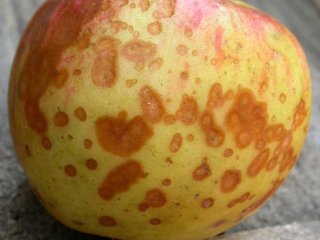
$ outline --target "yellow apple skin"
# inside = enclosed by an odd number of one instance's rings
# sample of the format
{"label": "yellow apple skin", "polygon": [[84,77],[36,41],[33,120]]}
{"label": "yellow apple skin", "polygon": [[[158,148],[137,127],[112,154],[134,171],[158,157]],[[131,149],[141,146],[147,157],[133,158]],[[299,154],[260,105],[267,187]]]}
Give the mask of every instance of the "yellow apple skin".
{"label": "yellow apple skin", "polygon": [[12,70],[9,97],[10,124],[15,147],[22,166],[33,190],[44,206],[55,218],[71,228],[87,233],[127,240],[198,240],[219,234],[237,224],[257,211],[272,195],[287,177],[303,147],[309,123],[311,104],[311,80],[303,50],[293,35],[278,22],[256,9],[239,1],[215,0],[123,0],[119,1],[97,0],[52,0],[46,2],[33,17],[22,38]]}

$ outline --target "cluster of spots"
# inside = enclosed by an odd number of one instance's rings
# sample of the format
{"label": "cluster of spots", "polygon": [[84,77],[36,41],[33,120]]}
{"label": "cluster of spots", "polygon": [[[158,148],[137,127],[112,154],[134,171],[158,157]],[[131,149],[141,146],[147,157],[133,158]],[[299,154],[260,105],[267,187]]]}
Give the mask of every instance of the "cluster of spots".
{"label": "cluster of spots", "polygon": [[247,90],[240,90],[236,96],[234,103],[226,117],[226,126],[232,130],[235,134],[235,141],[238,147],[242,149],[250,145],[254,141],[260,140],[265,129],[267,124],[267,119],[266,104],[264,103],[256,102],[254,97],[251,91]]}
{"label": "cluster of spots", "polygon": [[273,195],[282,184],[283,183],[283,179],[277,179],[273,184],[272,188],[268,191],[267,192],[264,196],[252,204],[248,207],[242,210],[239,215],[239,220],[241,220],[247,215],[253,212],[258,209]]}
{"label": "cluster of spots", "polygon": [[124,58],[130,61],[135,63],[135,68],[138,70],[142,70],[144,67],[145,63],[153,58],[156,54],[157,50],[157,46],[154,44],[150,42],[143,41],[141,40],[135,39],[128,42],[123,45],[120,51]]}
{"label": "cluster of spots", "polygon": [[208,164],[208,160],[209,159],[205,158],[202,160],[202,164],[196,168],[193,172],[193,179],[197,181],[201,181],[209,177],[212,173],[212,172],[209,165]]}
{"label": "cluster of spots", "polygon": [[141,165],[136,161],[130,160],[125,163],[118,166],[113,169],[113,170],[109,172],[107,176],[101,184],[98,189],[98,193],[101,198],[105,200],[109,200],[112,199],[115,194],[125,192],[129,190],[131,186],[132,185],[138,181],[142,176],[143,172]]}
{"label": "cluster of spots", "polygon": [[241,181],[241,172],[238,170],[226,170],[223,174],[221,178],[220,184],[220,188],[223,193],[230,193],[235,190],[240,183]]}
{"label": "cluster of spots", "polygon": [[166,204],[167,200],[165,194],[159,189],[152,189],[147,192],[145,196],[145,201],[139,204],[138,206],[138,210],[142,212],[143,212],[150,208],[160,208],[164,206]]}
{"label": "cluster of spots", "polygon": [[232,99],[234,94],[232,90],[229,91],[225,94],[223,94],[223,90],[221,85],[220,83],[216,83],[211,87],[207,104],[207,106],[209,109],[222,107],[225,104],[226,100],[230,100]]}
{"label": "cluster of spots", "polygon": [[[90,36],[88,35],[80,35],[83,26],[93,19],[99,11],[102,4],[103,0],[97,0],[94,5],[89,1],[67,1],[49,1],[45,3],[35,15],[25,33],[25,39],[20,46],[18,51],[17,58],[19,58],[27,44],[31,54],[27,55],[22,68],[18,83],[19,95],[24,102],[24,109],[27,122],[31,129],[38,133],[42,138],[46,138],[45,134],[48,128],[48,122],[40,107],[39,100],[50,85],[61,87],[64,85],[68,77],[68,71],[59,68],[59,61],[64,51],[71,46],[86,47]],[[65,118],[58,114],[56,123],[61,124],[66,124]],[[47,150],[49,145],[45,144]],[[82,12],[84,8],[87,12]]]}
{"label": "cluster of spots", "polygon": [[213,117],[213,113],[207,111],[203,113],[200,120],[201,127],[203,131],[205,133],[206,139],[205,137],[207,144],[211,147],[217,147],[222,145],[225,137],[224,133],[221,127],[220,127],[216,124],[214,119]]}
{"label": "cluster of spots", "polygon": [[229,202],[227,205],[228,208],[231,208],[238,204],[240,204],[246,201],[250,198],[250,194],[251,193],[247,192],[245,193],[238,198],[235,199]]}
{"label": "cluster of spots", "polygon": [[180,121],[186,125],[190,125],[196,122],[197,119],[199,114],[198,105],[196,101],[193,97],[187,95],[183,95],[182,101],[178,110],[176,114],[176,116]]}
{"label": "cluster of spots", "polygon": [[175,153],[179,151],[182,145],[182,140],[183,142],[181,134],[177,133],[172,137],[172,139],[170,143],[169,148],[172,153]]}
{"label": "cluster of spots", "polygon": [[117,118],[107,116],[98,118],[95,123],[96,133],[98,141],[102,147],[104,149],[116,155],[123,156],[128,156],[133,153],[141,149],[148,139],[153,135],[153,131],[146,122],[141,116],[136,116],[131,120],[127,122],[127,114],[120,113]]}

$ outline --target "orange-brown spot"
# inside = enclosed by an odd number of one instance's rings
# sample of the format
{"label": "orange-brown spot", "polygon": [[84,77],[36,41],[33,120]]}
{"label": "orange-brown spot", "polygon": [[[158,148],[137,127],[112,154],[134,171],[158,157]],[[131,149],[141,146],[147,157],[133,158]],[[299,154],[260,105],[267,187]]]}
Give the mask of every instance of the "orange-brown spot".
{"label": "orange-brown spot", "polygon": [[274,158],[271,158],[268,162],[266,166],[266,170],[269,171],[275,170],[273,169],[276,167],[278,160],[278,158],[276,157],[272,157]]}
{"label": "orange-brown spot", "polygon": [[161,220],[157,218],[153,218],[150,220],[150,224],[153,225],[157,225],[161,224]]}
{"label": "orange-brown spot", "polygon": [[180,107],[176,114],[177,118],[184,123],[184,124],[189,125],[193,124],[198,118],[199,113],[198,106],[198,105],[196,101],[193,97],[186,95],[184,95],[181,102]]}
{"label": "orange-brown spot", "polygon": [[204,199],[201,203],[201,207],[205,209],[210,208],[214,205],[214,199],[212,198],[208,198]]}
{"label": "orange-brown spot", "polygon": [[165,161],[170,164],[173,164],[173,162],[171,158],[169,156],[168,159],[167,157]]}
{"label": "orange-brown spot", "polygon": [[150,206],[146,203],[144,202],[138,205],[138,210],[141,212],[145,212],[149,207]]}
{"label": "orange-brown spot", "polygon": [[194,170],[193,173],[193,178],[197,181],[201,181],[209,177],[212,173],[210,167],[207,162],[207,159],[204,159],[201,165]]}
{"label": "orange-brown spot", "polygon": [[180,73],[180,79],[183,81],[187,81],[189,78],[189,73],[186,71],[184,71]]}
{"label": "orange-brown spot", "polygon": [[84,147],[87,149],[91,149],[91,148],[93,144],[93,142],[89,139],[85,139],[83,145],[84,143]]}
{"label": "orange-brown spot", "polygon": [[244,148],[250,145],[252,141],[261,139],[265,128],[267,124],[267,120],[266,103],[256,102],[254,96],[250,90],[240,90],[235,99],[234,103],[229,112],[226,116],[226,124],[235,134],[235,139],[236,143],[239,148]]}
{"label": "orange-brown spot", "polygon": [[292,165],[293,166],[295,162],[295,158],[296,158],[293,154],[293,148],[290,148],[288,151],[284,152],[283,157],[282,155],[282,160],[280,165],[279,172],[282,173],[283,173],[287,168],[290,169]]}
{"label": "orange-brown spot", "polygon": [[151,61],[149,65],[149,69],[152,71],[156,71],[160,69],[163,64],[163,62],[164,62],[162,58],[156,58],[155,60]]}
{"label": "orange-brown spot", "polygon": [[190,142],[192,142],[194,139],[194,135],[192,134],[188,134],[187,136],[187,140]]}
{"label": "orange-brown spot", "polygon": [[181,134],[177,133],[172,137],[172,139],[170,143],[169,148],[172,153],[175,153],[179,151],[182,145],[182,138]]}
{"label": "orange-brown spot", "polygon": [[248,168],[247,170],[247,174],[251,177],[256,177],[265,167],[267,163],[270,152],[270,150],[268,149],[264,149],[266,150],[261,151],[255,158],[251,163]]}
{"label": "orange-brown spot", "polygon": [[144,63],[146,60],[151,58],[156,54],[157,48],[155,44],[148,42],[147,42],[140,40],[132,40],[128,42],[122,47],[121,52],[127,60],[135,62],[140,62]]}
{"label": "orange-brown spot", "polygon": [[99,196],[105,200],[110,200],[115,194],[124,192],[128,191],[133,184],[136,183],[141,176],[143,172],[140,163],[130,160],[123,164],[116,167],[111,171],[110,171],[105,179],[101,184],[98,190],[98,192]]}
{"label": "orange-brown spot", "polygon": [[142,117],[138,116],[134,118],[130,121],[126,121],[126,118],[119,116],[118,118],[114,118],[107,116],[105,117],[101,117],[97,119],[95,125],[97,137],[98,141],[103,148],[107,151],[120,156],[128,156],[133,153],[139,151],[147,141],[153,134],[152,130],[147,124]]}
{"label": "orange-brown spot", "polygon": [[177,46],[176,50],[179,55],[184,56],[188,53],[188,48],[184,45],[181,45]]}
{"label": "orange-brown spot", "polygon": [[160,22],[159,21],[155,21],[155,22],[150,23],[147,28],[149,33],[152,35],[159,35],[162,31],[162,26]]}
{"label": "orange-brown spot", "polygon": [[126,84],[125,82],[126,86],[126,87],[130,88],[134,86],[138,81],[137,79],[130,79],[126,80]]}
{"label": "orange-brown spot", "polygon": [[[69,77],[69,74],[67,70],[63,69],[58,72],[58,73],[55,77],[53,81],[53,85],[57,88],[62,88],[66,83]],[[74,75],[78,74],[79,73],[74,71],[73,74]]]}
{"label": "orange-brown spot", "polygon": [[139,7],[140,7],[142,11],[147,11],[149,9],[150,5],[150,4],[149,0],[140,0],[139,3]]}
{"label": "orange-brown spot", "polygon": [[241,172],[238,170],[226,170],[223,174],[221,178],[221,182],[220,187],[222,192],[225,193],[230,193],[235,190],[240,183],[241,181]]}
{"label": "orange-brown spot", "polygon": [[234,207],[237,204],[243,203],[245,201],[249,199],[250,195],[250,193],[248,192],[244,194],[238,198],[231,201],[227,204],[227,207],[230,208]]}
{"label": "orange-brown spot", "polygon": [[79,107],[75,109],[74,114],[80,121],[85,121],[87,119],[87,115],[85,109],[83,107]]}
{"label": "orange-brown spot", "polygon": [[92,71],[92,79],[94,84],[99,87],[112,87],[115,83],[117,79],[118,72],[118,68],[117,63],[118,53],[117,44],[114,38],[110,37],[103,37],[98,44],[96,52],[97,54]]}
{"label": "orange-brown spot", "polygon": [[221,226],[225,223],[226,223],[226,220],[220,220],[216,221],[216,222],[212,224],[212,228],[217,228]]}
{"label": "orange-brown spot", "polygon": [[176,5],[176,0],[163,0],[161,1],[157,1],[157,8],[159,12],[161,17],[164,18],[168,18],[172,17],[175,13]]}
{"label": "orange-brown spot", "polygon": [[193,32],[191,28],[187,27],[186,27],[184,31],[184,33],[187,38],[191,38],[193,36]]}
{"label": "orange-brown spot", "polygon": [[170,179],[167,178],[163,180],[162,183],[163,186],[170,186],[172,182]]}
{"label": "orange-brown spot", "polygon": [[307,111],[306,106],[304,99],[301,99],[301,100],[297,106],[296,107],[293,116],[293,121],[292,126],[295,131],[299,126],[301,126],[302,125],[307,115]]}
{"label": "orange-brown spot", "polygon": [[61,111],[57,112],[54,116],[54,120],[53,118],[54,124],[58,127],[63,127],[67,125],[69,121],[68,115],[65,113]]}
{"label": "orange-brown spot", "polygon": [[117,225],[117,224],[114,218],[113,218],[109,216],[103,216],[99,218],[99,223],[105,227],[112,227],[116,225]]}
{"label": "orange-brown spot", "polygon": [[41,142],[44,149],[48,150],[52,149],[52,144],[50,140],[46,137],[42,137]]}
{"label": "orange-brown spot", "polygon": [[71,177],[75,177],[77,175],[77,171],[75,167],[73,165],[69,164],[70,165],[66,165],[64,168],[64,171],[67,176]]}
{"label": "orange-brown spot", "polygon": [[164,107],[162,101],[160,97],[151,87],[147,86],[146,86],[142,88],[141,88],[139,96],[140,96],[140,104],[143,111],[143,114],[146,119],[153,123],[157,123],[157,122],[161,121],[162,118],[165,112]]}
{"label": "orange-brown spot", "polygon": [[212,114],[208,111],[205,111],[201,117],[200,121],[201,127],[204,133],[205,133],[206,139],[207,144],[212,147],[217,147],[222,145],[224,140],[224,134],[223,130],[219,127],[218,127],[213,118]]}
{"label": "orange-brown spot", "polygon": [[150,207],[155,208],[159,208],[163,207],[166,203],[167,202],[166,197],[162,191],[158,189],[152,189],[146,193],[145,199],[145,203]]}
{"label": "orange-brown spot", "polygon": [[208,108],[216,108],[221,107],[224,105],[225,101],[225,96],[224,98],[222,87],[220,83],[215,83],[211,88],[209,95],[209,96],[207,104]]}
{"label": "orange-brown spot", "polygon": [[282,124],[274,124],[276,125],[271,125],[266,128],[265,133],[265,137],[268,142],[279,141],[281,141],[286,136],[287,132]]}
{"label": "orange-brown spot", "polygon": [[232,149],[228,148],[224,150],[224,156],[227,157],[227,158],[232,156],[234,152],[233,151]]}
{"label": "orange-brown spot", "polygon": [[91,158],[89,160],[88,158],[85,162],[86,167],[90,170],[95,170],[97,168],[98,164],[96,160]]}

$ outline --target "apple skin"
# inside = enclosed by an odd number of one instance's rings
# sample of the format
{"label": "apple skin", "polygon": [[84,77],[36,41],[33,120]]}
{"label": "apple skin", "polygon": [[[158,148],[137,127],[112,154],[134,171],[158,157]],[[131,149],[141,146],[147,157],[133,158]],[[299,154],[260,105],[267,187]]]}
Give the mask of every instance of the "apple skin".
{"label": "apple skin", "polygon": [[280,23],[256,9],[239,1],[209,0],[110,1],[106,0],[52,0],[46,2],[36,13],[23,35],[12,69],[9,94],[9,113],[12,136],[18,157],[33,190],[45,208],[57,219],[71,228],[87,233],[122,239],[139,240],[197,240],[216,235],[234,226],[257,211],[273,194],[284,181],[295,164],[304,144],[309,123],[311,104],[311,81],[307,63],[302,49],[295,37]]}

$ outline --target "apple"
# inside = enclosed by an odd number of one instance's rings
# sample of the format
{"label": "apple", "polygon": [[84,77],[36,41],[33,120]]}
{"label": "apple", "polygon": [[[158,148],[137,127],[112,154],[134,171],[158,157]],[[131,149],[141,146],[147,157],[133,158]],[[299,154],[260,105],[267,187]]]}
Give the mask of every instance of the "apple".
{"label": "apple", "polygon": [[57,219],[70,228],[92,234],[127,240],[197,240],[216,235],[234,226],[257,211],[282,184],[295,164],[304,144],[309,123],[311,104],[311,79],[303,50],[294,36],[282,25],[272,18],[243,2],[226,0],[48,0],[36,13],[23,34],[12,69],[9,93],[9,105],[11,132],[18,157],[33,190],[45,208]]}

